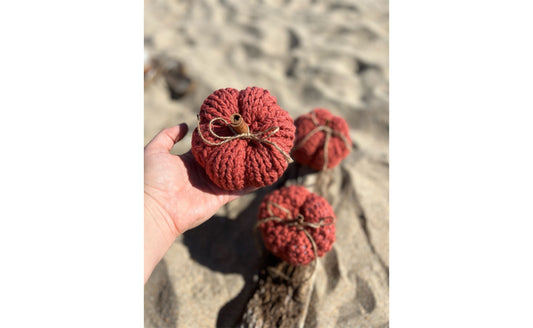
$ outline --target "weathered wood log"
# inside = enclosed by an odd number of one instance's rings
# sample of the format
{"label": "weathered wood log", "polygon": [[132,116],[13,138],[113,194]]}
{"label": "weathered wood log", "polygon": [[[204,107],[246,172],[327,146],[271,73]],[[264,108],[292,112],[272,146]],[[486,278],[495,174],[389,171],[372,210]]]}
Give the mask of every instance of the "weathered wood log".
{"label": "weathered wood log", "polygon": [[248,303],[242,319],[240,327],[245,328],[272,328],[277,327],[284,328],[303,327],[305,320],[312,292],[315,277],[313,264],[302,266],[296,266],[277,260],[277,262],[268,266],[261,272],[256,291]]}

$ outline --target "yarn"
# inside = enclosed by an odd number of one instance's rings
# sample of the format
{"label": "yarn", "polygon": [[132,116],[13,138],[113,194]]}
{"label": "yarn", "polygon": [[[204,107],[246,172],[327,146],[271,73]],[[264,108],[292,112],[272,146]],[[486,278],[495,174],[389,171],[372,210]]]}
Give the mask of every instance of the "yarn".
{"label": "yarn", "polygon": [[194,131],[192,137],[192,152],[197,161],[205,170],[209,178],[219,187],[226,190],[241,190],[247,187],[261,187],[269,185],[278,180],[292,160],[288,153],[293,146],[295,128],[292,120],[287,111],[283,110],[276,102],[276,98],[270,94],[268,90],[256,87],[249,87],[241,91],[231,88],[219,89],[206,98],[200,110],[198,117],[198,126]]}
{"label": "yarn", "polygon": [[352,143],[349,134],[349,128],[347,122],[341,117],[332,115],[328,110],[317,108],[310,112],[297,118],[295,122],[296,130],[296,135],[295,146],[291,154],[296,162],[310,166],[316,170],[323,170],[337,166],[350,152]]}
{"label": "yarn", "polygon": [[305,187],[296,185],[276,190],[267,195],[259,206],[258,225],[261,231],[265,247],[276,256],[293,265],[303,265],[307,264],[331,250],[335,237],[335,213],[325,198],[309,191]]}

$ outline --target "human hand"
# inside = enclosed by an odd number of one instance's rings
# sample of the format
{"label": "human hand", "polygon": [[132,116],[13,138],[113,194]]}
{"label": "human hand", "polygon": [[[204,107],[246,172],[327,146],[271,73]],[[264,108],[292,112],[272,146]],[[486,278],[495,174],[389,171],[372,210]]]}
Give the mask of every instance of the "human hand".
{"label": "human hand", "polygon": [[219,208],[228,202],[252,190],[250,188],[240,191],[228,191],[221,189],[210,180],[202,167],[198,164],[190,151],[182,155],[177,156],[170,153],[171,148],[186,135],[188,128],[186,124],[176,126],[163,130],[148,143],[144,150],[144,166],[145,248],[145,283],[153,269],[178,235],[201,224],[214,215]]}

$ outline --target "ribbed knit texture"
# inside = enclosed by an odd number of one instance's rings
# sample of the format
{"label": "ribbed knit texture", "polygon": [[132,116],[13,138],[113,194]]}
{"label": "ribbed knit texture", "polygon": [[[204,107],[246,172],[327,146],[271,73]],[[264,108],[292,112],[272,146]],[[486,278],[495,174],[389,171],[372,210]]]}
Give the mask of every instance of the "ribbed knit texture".
{"label": "ribbed knit texture", "polygon": [[[219,187],[226,190],[240,190],[250,186],[259,187],[270,185],[279,179],[286,169],[288,165],[287,159],[271,145],[254,140],[246,139],[236,139],[221,145],[216,146],[206,144],[198,134],[198,129],[195,129],[192,136],[192,152],[198,162],[205,170],[210,179]],[[276,98],[270,94],[268,90],[256,87],[249,87],[244,90],[239,91],[233,88],[219,89],[212,94],[204,101],[199,114],[200,123],[199,127],[202,131],[202,135],[210,142],[215,143],[221,141],[209,133],[209,121],[220,116],[229,122],[232,114],[239,113],[248,125],[251,133],[256,133],[275,127],[279,127],[279,131],[266,139],[278,145],[285,153],[289,154],[293,145],[295,128],[292,120],[287,111],[280,108],[276,102]],[[235,136],[234,131],[220,120],[213,124],[213,131],[220,136]]]}
{"label": "ribbed knit texture", "polygon": [[[271,216],[269,212],[269,202],[274,203],[290,211],[292,218],[296,218],[299,214],[303,215],[305,222],[319,223],[321,218],[334,217],[324,220],[328,223],[334,222],[335,213],[326,199],[309,191],[304,186],[290,186],[276,190],[267,195],[260,205],[258,217],[259,221]],[[311,242],[304,232],[300,230],[295,226],[290,226],[282,222],[268,221],[259,225],[265,246],[272,253],[283,260],[294,265],[305,265],[316,259]],[[317,228],[305,227],[316,243],[318,257],[322,256],[331,249],[335,239],[335,225],[331,224]],[[284,220],[289,220],[288,214],[277,207],[270,206],[271,213]]]}
{"label": "ribbed knit texture", "polygon": [[348,124],[342,117],[335,116],[325,109],[317,108],[311,112],[297,118],[295,122],[296,130],[296,134],[295,147],[292,152],[292,156],[296,162],[307,165],[316,170],[320,170],[324,169],[325,158],[324,155],[324,144],[326,140],[326,131],[320,131],[311,136],[304,144],[299,147],[298,146],[303,139],[317,127],[312,118],[313,111],[320,126],[321,125],[326,126],[343,135],[349,143],[350,147],[338,136],[330,135],[327,153],[327,168],[334,168],[350,153],[351,143]]}

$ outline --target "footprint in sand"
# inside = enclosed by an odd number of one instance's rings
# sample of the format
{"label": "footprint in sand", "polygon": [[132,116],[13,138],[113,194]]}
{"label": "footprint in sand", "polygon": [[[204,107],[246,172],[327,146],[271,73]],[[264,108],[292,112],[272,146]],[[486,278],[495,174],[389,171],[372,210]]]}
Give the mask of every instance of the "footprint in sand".
{"label": "footprint in sand", "polygon": [[[165,260],[162,260],[155,269],[145,287],[145,318],[148,318],[152,325],[158,327],[177,327],[177,319],[175,313],[177,313],[177,306],[178,302],[176,293],[170,281],[168,270]],[[151,300],[147,302],[146,296]]]}
{"label": "footprint in sand", "polygon": [[324,268],[326,272],[327,276],[327,291],[330,292],[337,286],[341,276],[337,252],[334,245],[333,248],[324,256],[323,261]]}

